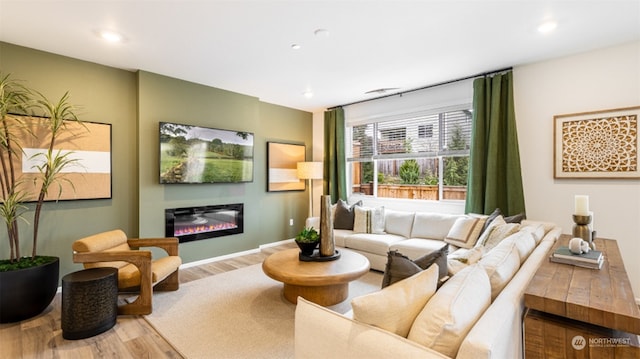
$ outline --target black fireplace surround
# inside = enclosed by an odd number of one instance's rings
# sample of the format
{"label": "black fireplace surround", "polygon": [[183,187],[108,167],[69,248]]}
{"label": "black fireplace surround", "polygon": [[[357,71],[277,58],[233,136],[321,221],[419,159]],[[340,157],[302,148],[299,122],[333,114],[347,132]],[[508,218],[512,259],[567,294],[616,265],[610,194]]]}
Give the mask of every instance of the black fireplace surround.
{"label": "black fireplace surround", "polygon": [[236,234],[243,233],[243,204],[227,204],[223,205],[215,205],[181,208],[165,209],[165,237],[177,237],[180,243],[217,237]]}

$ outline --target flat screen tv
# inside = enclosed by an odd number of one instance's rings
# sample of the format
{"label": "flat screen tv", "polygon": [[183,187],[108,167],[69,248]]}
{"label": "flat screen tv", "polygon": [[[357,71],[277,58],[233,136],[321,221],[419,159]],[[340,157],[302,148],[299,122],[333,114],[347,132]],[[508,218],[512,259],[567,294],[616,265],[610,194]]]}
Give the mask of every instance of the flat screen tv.
{"label": "flat screen tv", "polygon": [[159,126],[160,162],[160,184],[225,183],[253,182],[253,159],[254,137],[253,133],[166,122],[160,122]]}

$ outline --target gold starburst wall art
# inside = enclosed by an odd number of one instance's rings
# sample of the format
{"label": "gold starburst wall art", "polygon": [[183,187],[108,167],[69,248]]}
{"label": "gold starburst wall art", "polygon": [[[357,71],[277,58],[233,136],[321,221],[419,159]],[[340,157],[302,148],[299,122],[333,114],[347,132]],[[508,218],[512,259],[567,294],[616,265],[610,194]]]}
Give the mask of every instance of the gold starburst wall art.
{"label": "gold starburst wall art", "polygon": [[554,116],[554,178],[611,178],[625,179],[640,178],[638,122],[640,111],[640,106],[616,109]]}

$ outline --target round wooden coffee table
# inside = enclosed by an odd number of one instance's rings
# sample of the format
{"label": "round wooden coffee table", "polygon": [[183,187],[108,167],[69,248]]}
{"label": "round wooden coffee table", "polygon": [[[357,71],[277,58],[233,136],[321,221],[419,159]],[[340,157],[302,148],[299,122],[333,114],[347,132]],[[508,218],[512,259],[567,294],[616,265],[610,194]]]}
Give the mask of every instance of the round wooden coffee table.
{"label": "round wooden coffee table", "polygon": [[298,257],[299,249],[289,249],[272,254],[264,260],[262,267],[265,274],[274,279],[284,283],[284,297],[292,303],[296,304],[298,296],[323,306],[330,306],[344,301],[348,296],[349,283],[367,273],[370,268],[369,260],[362,255],[345,249],[339,249],[341,256],[337,260],[322,262],[301,262]]}

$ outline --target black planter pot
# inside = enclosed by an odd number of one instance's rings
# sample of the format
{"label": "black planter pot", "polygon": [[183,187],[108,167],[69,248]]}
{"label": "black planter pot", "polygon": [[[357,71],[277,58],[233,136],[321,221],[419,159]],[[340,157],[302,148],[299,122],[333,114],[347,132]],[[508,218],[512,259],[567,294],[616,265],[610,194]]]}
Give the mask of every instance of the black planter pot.
{"label": "black planter pot", "polygon": [[5,272],[0,272],[0,323],[6,323],[15,322],[27,319],[42,313],[51,303],[57,291],[59,276],[59,258],[53,256],[54,260],[48,263],[35,267]]}
{"label": "black planter pot", "polygon": [[312,255],[314,251],[317,247],[319,243],[320,242],[311,242],[313,243],[305,242],[300,242],[296,241],[296,243],[300,249],[302,254],[309,256]]}

